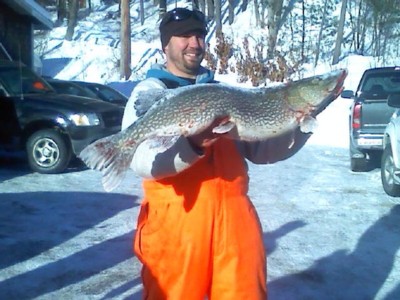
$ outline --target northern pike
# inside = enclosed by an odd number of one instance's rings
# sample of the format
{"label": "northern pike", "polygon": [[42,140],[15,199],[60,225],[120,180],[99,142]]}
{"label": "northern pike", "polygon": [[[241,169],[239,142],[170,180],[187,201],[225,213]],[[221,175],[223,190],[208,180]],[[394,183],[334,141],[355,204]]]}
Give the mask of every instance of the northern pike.
{"label": "northern pike", "polygon": [[[217,118],[224,118],[225,122],[212,130],[216,133],[224,133],[229,132],[235,127],[235,135],[230,138],[246,141],[254,141],[265,140],[295,130],[298,125],[303,132],[310,132],[311,121],[334,100],[338,97],[343,88],[343,84],[347,74],[347,70],[337,70],[326,74],[307,78],[272,87],[251,88],[235,87],[224,84],[202,84],[194,85],[139,95],[144,102],[155,102],[144,115],[126,129],[116,134],[98,140],[86,147],[79,156],[89,168],[101,171],[103,175],[102,180],[103,186],[106,191],[111,191],[119,185],[132,160],[137,147],[144,141],[150,139],[159,144],[173,143],[181,136],[188,136],[199,133],[210,125]],[[157,99],[145,99],[151,97]]]}

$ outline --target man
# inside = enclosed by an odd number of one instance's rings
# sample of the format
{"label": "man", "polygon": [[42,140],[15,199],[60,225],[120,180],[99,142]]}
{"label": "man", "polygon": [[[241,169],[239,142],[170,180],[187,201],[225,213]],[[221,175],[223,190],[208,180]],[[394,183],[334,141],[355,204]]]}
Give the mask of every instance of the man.
{"label": "man", "polygon": [[[211,129],[224,120],[216,120],[210,127],[200,134],[186,138],[182,137],[171,147],[163,149],[144,142],[138,147],[131,164],[136,173],[145,178],[143,182],[144,196],[138,221],[134,247],[137,256],[143,264],[142,277],[144,289],[144,299],[160,300],[165,299],[221,300],[230,299],[263,300],[267,298],[266,277],[266,259],[261,226],[256,212],[247,195],[248,181],[246,158],[256,163],[274,162],[291,156],[302,146],[308,137],[297,131],[281,138],[261,143],[248,143],[233,141],[226,135],[213,134]],[[200,65],[204,56],[207,25],[204,15],[200,12],[177,8],[166,13],[160,24],[161,45],[166,57],[166,65],[155,65],[148,71],[146,79],[137,85],[126,106],[122,128],[128,127],[136,118],[135,113],[142,116],[152,103],[146,103],[141,96],[145,90],[153,93],[157,89],[174,88],[191,84],[214,82],[213,73]]]}

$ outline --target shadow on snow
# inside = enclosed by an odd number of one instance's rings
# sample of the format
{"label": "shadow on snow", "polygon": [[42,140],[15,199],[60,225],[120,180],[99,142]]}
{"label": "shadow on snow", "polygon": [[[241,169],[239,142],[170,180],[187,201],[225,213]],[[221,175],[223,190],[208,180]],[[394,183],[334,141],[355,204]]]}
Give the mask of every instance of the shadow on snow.
{"label": "shadow on snow", "polygon": [[[317,260],[309,269],[273,280],[268,283],[269,297],[274,300],[285,299],[292,299],[295,294],[297,299],[339,299],[343,300],[364,299],[374,299],[387,278],[392,269],[396,254],[400,247],[400,205],[397,205],[386,215],[381,218],[362,235],[353,251],[339,250],[326,257]],[[386,296],[385,300],[400,299],[400,284]],[[286,232],[302,224],[291,224],[285,231]],[[283,232],[270,235],[273,240],[281,236]]]}
{"label": "shadow on snow", "polygon": [[[80,192],[29,192],[25,193],[1,193],[0,210],[0,275],[0,288],[2,296],[8,299],[24,299],[38,297],[89,278],[120,263],[133,258],[132,247],[133,231],[111,238],[107,238],[107,230],[104,228],[104,235],[90,236],[91,240],[87,240],[85,245],[77,245],[77,252],[70,248],[64,250],[71,252],[61,258],[56,258],[52,261],[36,268],[35,263],[40,263],[35,257],[59,245],[72,239],[85,231],[97,226],[104,221],[109,219],[121,212],[132,208],[137,205],[137,197],[121,194],[115,194]],[[31,269],[4,280],[8,274],[5,270],[9,267],[24,261]]]}

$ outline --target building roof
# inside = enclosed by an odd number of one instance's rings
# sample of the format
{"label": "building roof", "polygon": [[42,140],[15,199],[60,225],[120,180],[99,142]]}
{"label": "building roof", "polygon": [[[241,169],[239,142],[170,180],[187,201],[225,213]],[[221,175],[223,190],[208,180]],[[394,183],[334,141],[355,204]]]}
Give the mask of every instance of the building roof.
{"label": "building roof", "polygon": [[30,18],[35,26],[35,29],[53,29],[53,23],[50,15],[48,11],[47,11],[33,0],[0,0],[6,5],[17,13],[23,16]]}

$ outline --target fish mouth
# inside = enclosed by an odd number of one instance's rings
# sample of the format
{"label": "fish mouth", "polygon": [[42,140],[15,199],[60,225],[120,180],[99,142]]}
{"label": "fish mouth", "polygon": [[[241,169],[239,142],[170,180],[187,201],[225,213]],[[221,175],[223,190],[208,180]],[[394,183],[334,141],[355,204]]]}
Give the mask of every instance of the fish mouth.
{"label": "fish mouth", "polygon": [[332,102],[337,98],[338,98],[342,91],[343,91],[344,87],[343,85],[346,77],[347,77],[348,73],[347,69],[342,69],[340,74],[337,78],[336,80],[336,84],[333,89],[332,89],[328,91],[329,93],[325,98],[320,104],[318,107],[313,107],[313,108],[310,115],[314,117],[318,115],[320,113]]}
{"label": "fish mouth", "polygon": [[335,98],[339,96],[342,91],[343,91],[344,87],[343,85],[346,77],[347,77],[348,73],[347,69],[343,69],[342,68],[341,73],[337,79],[336,80],[336,84],[333,89],[329,90],[330,94],[331,92]]}

